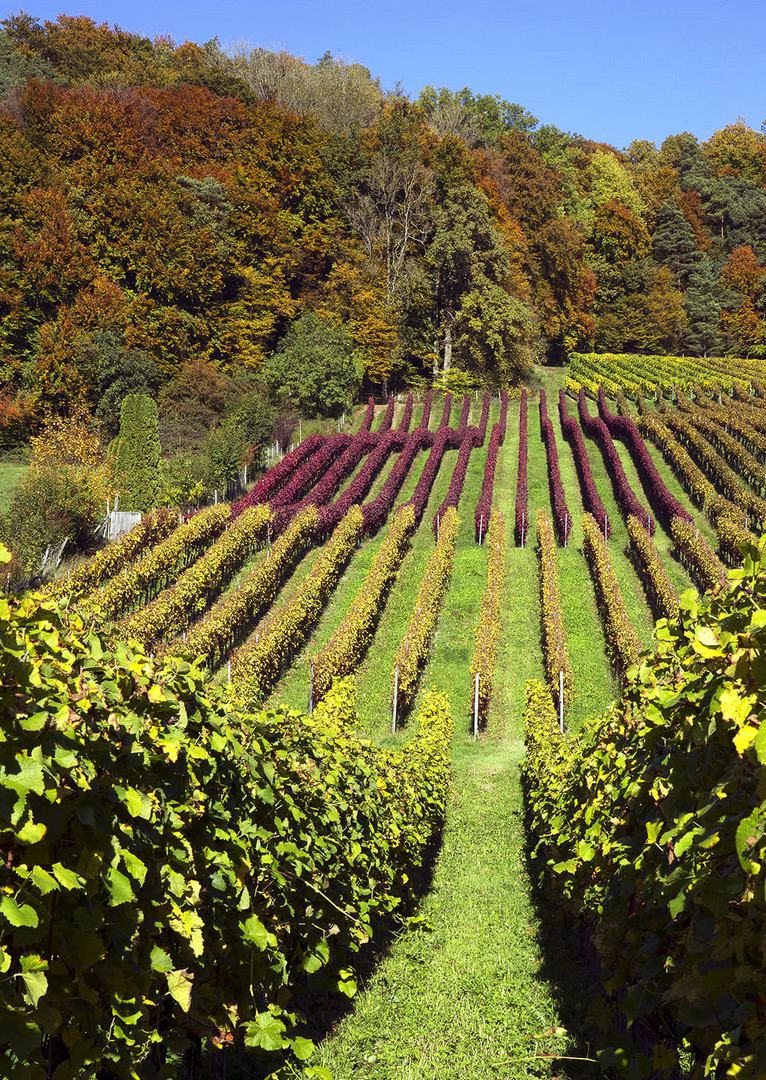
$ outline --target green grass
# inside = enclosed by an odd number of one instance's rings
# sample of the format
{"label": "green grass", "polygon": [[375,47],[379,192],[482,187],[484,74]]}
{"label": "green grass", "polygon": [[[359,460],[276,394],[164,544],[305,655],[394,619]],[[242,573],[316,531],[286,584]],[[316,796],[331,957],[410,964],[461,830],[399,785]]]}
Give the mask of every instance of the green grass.
{"label": "green grass", "polygon": [[8,511],[13,490],[17,485],[28,470],[28,466],[24,464],[8,462],[0,462],[0,513],[4,513]]}
{"label": "green grass", "polygon": [[[320,1061],[340,1080],[473,1080],[574,1075],[562,1072],[561,1061],[545,1060],[544,1055],[578,1055],[563,1028],[559,997],[568,985],[559,978],[555,989],[546,970],[541,943],[541,925],[533,904],[524,855],[523,805],[519,780],[520,747],[499,740],[461,746],[453,755],[453,778],[444,833],[431,889],[419,909],[432,928],[404,931],[395,941],[356,1000],[354,1008],[321,1047]],[[601,1071],[591,1063],[587,1075],[596,1078]]]}

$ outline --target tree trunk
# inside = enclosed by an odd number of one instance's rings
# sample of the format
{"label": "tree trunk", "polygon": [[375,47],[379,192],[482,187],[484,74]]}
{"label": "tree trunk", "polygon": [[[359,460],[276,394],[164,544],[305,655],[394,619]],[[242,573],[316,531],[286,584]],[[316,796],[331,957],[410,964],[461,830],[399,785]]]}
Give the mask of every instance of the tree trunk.
{"label": "tree trunk", "polygon": [[443,370],[445,373],[450,370],[451,365],[452,347],[452,340],[451,327],[448,325],[445,332]]}
{"label": "tree trunk", "polygon": [[197,1036],[190,1036],[189,1039],[190,1044],[184,1055],[184,1080],[201,1080],[202,1074],[202,1050],[201,1039]]}
{"label": "tree trunk", "polygon": [[439,373],[439,363],[440,353],[438,340],[434,340],[433,347],[433,377],[436,378]]}

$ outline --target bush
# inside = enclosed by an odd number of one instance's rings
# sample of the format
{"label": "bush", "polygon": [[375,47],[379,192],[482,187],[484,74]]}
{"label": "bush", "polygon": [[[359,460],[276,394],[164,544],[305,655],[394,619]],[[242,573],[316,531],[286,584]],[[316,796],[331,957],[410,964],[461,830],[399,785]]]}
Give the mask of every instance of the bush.
{"label": "bush", "polygon": [[107,470],[49,464],[30,467],[13,492],[10,508],[0,527],[0,535],[13,549],[25,574],[35,576],[41,572],[41,559],[47,547],[59,544],[66,539],[77,545],[84,543],[88,532],[103,518],[111,489]]}
{"label": "bush", "polygon": [[206,478],[209,487],[223,491],[231,484],[237,483],[248,447],[244,434],[234,421],[226,421],[209,433],[203,445],[203,453],[206,463]]}
{"label": "bush", "polygon": [[309,311],[294,321],[274,353],[266,360],[261,369],[261,376],[275,399],[285,399],[302,414],[308,416],[337,416],[351,407],[361,382],[360,372],[355,359],[351,340],[345,330]]}
{"label": "bush", "polygon": [[24,574],[34,576],[40,572],[40,560],[47,546],[60,544],[66,538],[76,545],[85,541],[88,531],[104,517],[107,499],[113,494],[111,471],[103,456],[98,427],[85,407],[79,406],[70,417],[48,417],[38,435],[32,439],[30,467],[12,494],[10,509],[0,525],[0,531],[15,553]]}
{"label": "bush", "polygon": [[198,358],[186,362],[179,372],[159,393],[158,400],[162,445],[166,452],[182,449],[200,449],[208,433],[218,424],[226,409],[227,397],[231,390],[229,380],[219,371],[214,363]]}

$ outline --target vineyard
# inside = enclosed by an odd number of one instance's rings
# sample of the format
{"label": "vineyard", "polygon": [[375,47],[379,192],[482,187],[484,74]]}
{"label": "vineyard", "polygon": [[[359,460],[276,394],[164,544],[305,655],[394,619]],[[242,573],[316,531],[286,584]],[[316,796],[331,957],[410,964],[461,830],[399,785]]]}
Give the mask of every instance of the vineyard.
{"label": "vineyard", "polygon": [[[358,409],[354,433],[309,437],[262,476],[243,499],[189,516],[158,510],[84,566],[46,586],[41,597],[2,598],[3,705],[9,718],[0,748],[0,794],[13,831],[6,839],[8,879],[0,904],[3,1077],[64,1078],[91,1075],[198,1078],[208,1066],[218,1078],[246,1052],[266,1073],[328,1077],[579,1076],[614,1069],[634,1077],[766,1076],[766,1002],[762,982],[766,815],[762,597],[766,586],[757,540],[766,529],[766,365],[756,361],[574,354],[568,369],[541,369],[537,383],[517,392],[395,398]],[[573,1014],[569,976],[551,965],[532,895],[547,888],[596,936],[603,998],[593,1014]],[[453,947],[448,929],[467,911],[481,911],[483,927]],[[328,1021],[316,1002],[339,998],[354,1004]],[[371,965],[368,942],[381,935],[390,948]],[[508,992],[512,970],[524,971],[525,989]],[[525,805],[532,831],[530,854],[522,820]]]}

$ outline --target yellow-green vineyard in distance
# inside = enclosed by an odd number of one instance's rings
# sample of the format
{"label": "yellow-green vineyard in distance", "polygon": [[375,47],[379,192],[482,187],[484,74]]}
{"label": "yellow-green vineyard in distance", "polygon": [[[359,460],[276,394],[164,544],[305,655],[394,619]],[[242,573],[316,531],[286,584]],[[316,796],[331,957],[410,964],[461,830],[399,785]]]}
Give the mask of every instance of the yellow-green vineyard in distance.
{"label": "yellow-green vineyard in distance", "polygon": [[[766,526],[766,365],[758,361],[618,356],[574,355],[569,369],[540,368],[523,394],[401,400],[358,411],[355,435],[319,439],[311,455],[288,462],[266,500],[204,510],[185,523],[157,513],[84,569],[47,587],[44,598],[3,599],[5,737],[1,791],[7,805],[13,876],[1,902],[7,1077],[25,1060],[32,1076],[90,1075],[99,1066],[125,1076],[268,1075],[353,1077],[638,1076],[766,1075],[763,985],[764,792],[762,568],[756,542]],[[590,953],[577,947],[576,920],[596,935],[601,981]]]}

